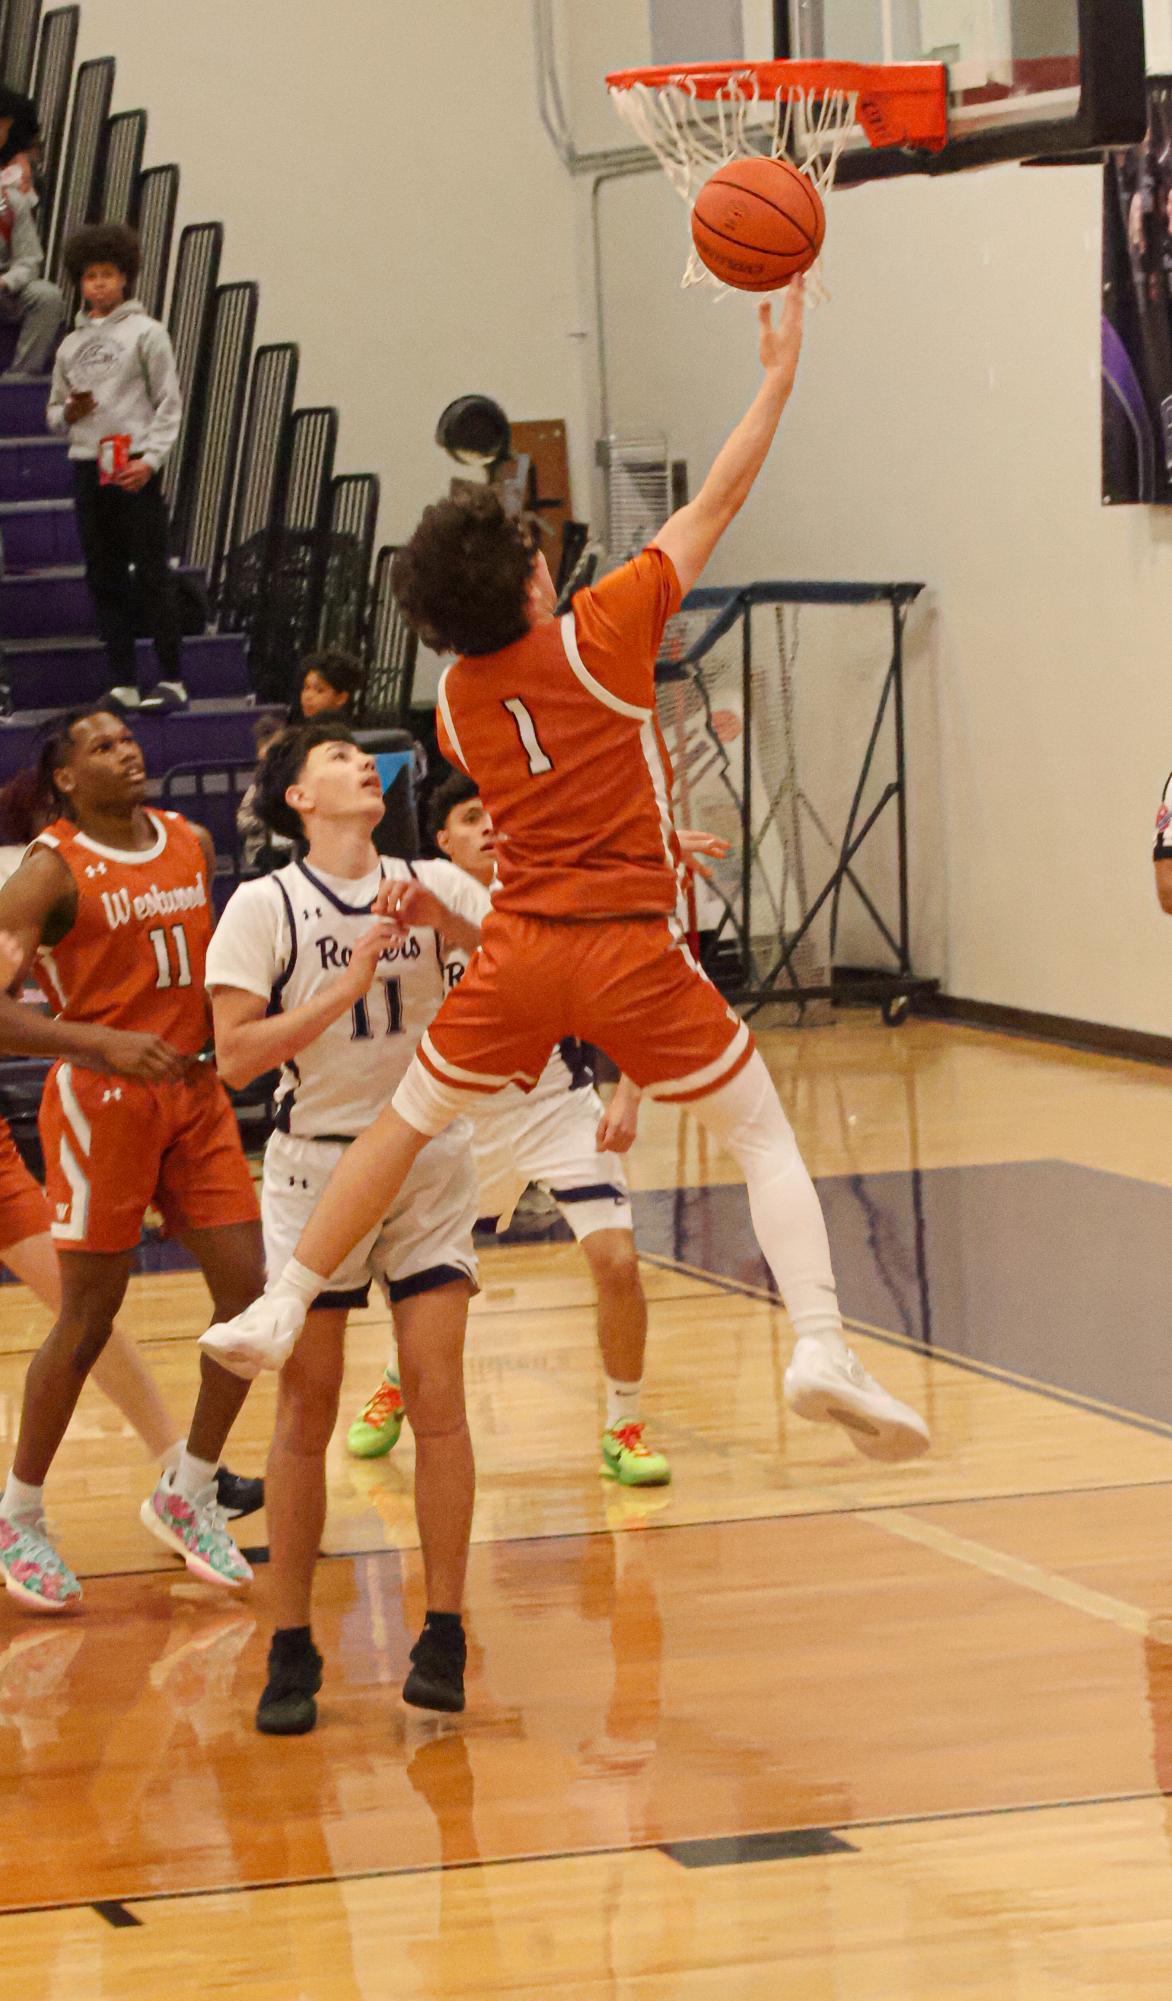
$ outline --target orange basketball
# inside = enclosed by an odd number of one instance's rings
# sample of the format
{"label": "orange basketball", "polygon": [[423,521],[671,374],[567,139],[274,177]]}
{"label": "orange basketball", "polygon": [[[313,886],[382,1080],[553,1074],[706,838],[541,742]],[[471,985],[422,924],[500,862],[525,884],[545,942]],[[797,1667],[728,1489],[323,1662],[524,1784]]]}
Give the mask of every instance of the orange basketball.
{"label": "orange basketball", "polygon": [[697,253],[707,268],[727,286],[751,292],[777,290],[814,263],[822,246],[825,229],[825,207],[811,180],[788,162],[760,155],[731,160],[710,177],[698,194],[692,213],[692,234]]}

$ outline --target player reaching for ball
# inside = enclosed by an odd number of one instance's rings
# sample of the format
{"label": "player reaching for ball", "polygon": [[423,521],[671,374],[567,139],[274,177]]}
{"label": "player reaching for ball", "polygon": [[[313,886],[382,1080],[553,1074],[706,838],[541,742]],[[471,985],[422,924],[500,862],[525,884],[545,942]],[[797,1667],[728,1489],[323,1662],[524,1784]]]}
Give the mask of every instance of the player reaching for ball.
{"label": "player reaching for ball", "polygon": [[[435,1018],[393,1099],[337,1167],[289,1262],[260,1301],[203,1337],[207,1350],[244,1371],[284,1362],[326,1277],[384,1211],[424,1146],[469,1104],[513,1082],[532,1088],[560,1036],[594,1042],[649,1095],[688,1107],[743,1169],[754,1230],[788,1311],[797,1341],[784,1381],[788,1403],[801,1417],[841,1423],[862,1453],[887,1461],[915,1457],[929,1445],[923,1419],[882,1389],[845,1344],[822,1209],[763,1060],[747,1027],[694,965],[673,918],[681,856],[671,814],[672,773],[655,715],[654,666],[663,629],[750,493],[792,391],[801,347],[804,291],[794,282],[775,328],[768,301],[759,306],[762,382],[748,411],[725,443],[695,499],[676,512],[644,552],[577,597],[561,618],[547,565],[526,524],[510,517],[489,488],[430,506],[393,566],[396,595],[407,619],[430,646],[461,655],[443,674],[437,699],[440,749],[476,781],[496,831],[500,887],[472,966]],[[392,914],[411,890],[389,885],[375,907]]]}

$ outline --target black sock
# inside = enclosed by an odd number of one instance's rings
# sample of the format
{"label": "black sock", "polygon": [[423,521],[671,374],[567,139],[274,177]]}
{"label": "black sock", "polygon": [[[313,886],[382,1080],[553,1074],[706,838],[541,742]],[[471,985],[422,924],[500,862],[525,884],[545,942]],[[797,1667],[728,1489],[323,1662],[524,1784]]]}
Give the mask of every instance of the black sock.
{"label": "black sock", "polygon": [[461,1614],[457,1613],[433,1611],[429,1609],[426,1614],[424,1631],[429,1631],[438,1639],[444,1642],[453,1643],[459,1638],[463,1638],[463,1624]]}
{"label": "black sock", "polygon": [[301,1627],[278,1629],[273,1633],[270,1650],[270,1660],[273,1665],[287,1666],[296,1664],[315,1652],[309,1624]]}

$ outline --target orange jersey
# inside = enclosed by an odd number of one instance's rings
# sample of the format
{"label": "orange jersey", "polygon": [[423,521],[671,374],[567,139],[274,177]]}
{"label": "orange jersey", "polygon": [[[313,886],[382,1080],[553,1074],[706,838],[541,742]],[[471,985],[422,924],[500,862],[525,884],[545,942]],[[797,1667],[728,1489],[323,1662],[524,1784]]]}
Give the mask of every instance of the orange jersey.
{"label": "orange jersey", "polygon": [[565,918],[665,914],[675,909],[681,860],[671,810],[672,769],[655,713],[654,668],[665,624],[680,603],[679,581],[668,556],[650,547],[596,586],[578,593],[565,617],[544,622],[498,653],[459,659],[443,673],[438,693],[438,740],[444,756],[471,775],[493,820],[500,885],[493,900],[496,911]]}
{"label": "orange jersey", "polygon": [[66,819],[55,821],[34,843],[52,848],[68,869],[77,888],[77,915],[65,939],[39,953],[33,972],[59,1018],[158,1035],[186,1054],[197,1054],[209,1039],[210,1019],[204,983],[205,958],[212,928],[209,874],[203,850],[193,827],[176,813],[151,811],[148,816],[157,834],[151,847],[138,853],[115,850],[93,841]]}

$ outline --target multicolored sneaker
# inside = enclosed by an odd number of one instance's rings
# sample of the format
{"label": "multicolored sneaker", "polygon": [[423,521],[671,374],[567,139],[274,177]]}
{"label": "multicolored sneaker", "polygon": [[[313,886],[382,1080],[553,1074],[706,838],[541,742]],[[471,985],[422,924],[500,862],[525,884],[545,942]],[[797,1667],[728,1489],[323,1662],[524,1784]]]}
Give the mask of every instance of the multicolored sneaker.
{"label": "multicolored sneaker", "polygon": [[82,1593],[79,1581],[54,1548],[48,1536],[44,1516],[22,1519],[0,1516],[0,1572],[6,1589],[21,1602],[37,1612],[56,1614],[68,1610],[80,1601]]}
{"label": "multicolored sneaker", "polygon": [[405,1415],[405,1408],[397,1375],[388,1368],[381,1383],[347,1433],[347,1449],[352,1456],[364,1459],[378,1458],[390,1452],[398,1442]]}
{"label": "multicolored sneaker", "polygon": [[192,1574],[204,1581],[235,1589],[251,1581],[253,1573],[227,1530],[227,1517],[217,1501],[213,1480],[192,1503],[174,1491],[172,1472],[164,1472],[151,1496],[141,1505],[140,1518],[149,1531],[184,1560]]}
{"label": "multicolored sneaker", "polygon": [[671,1478],[670,1466],[665,1456],[645,1443],[643,1420],[630,1420],[607,1428],[602,1435],[602,1452],[601,1477],[632,1487],[657,1486],[669,1483]]}

